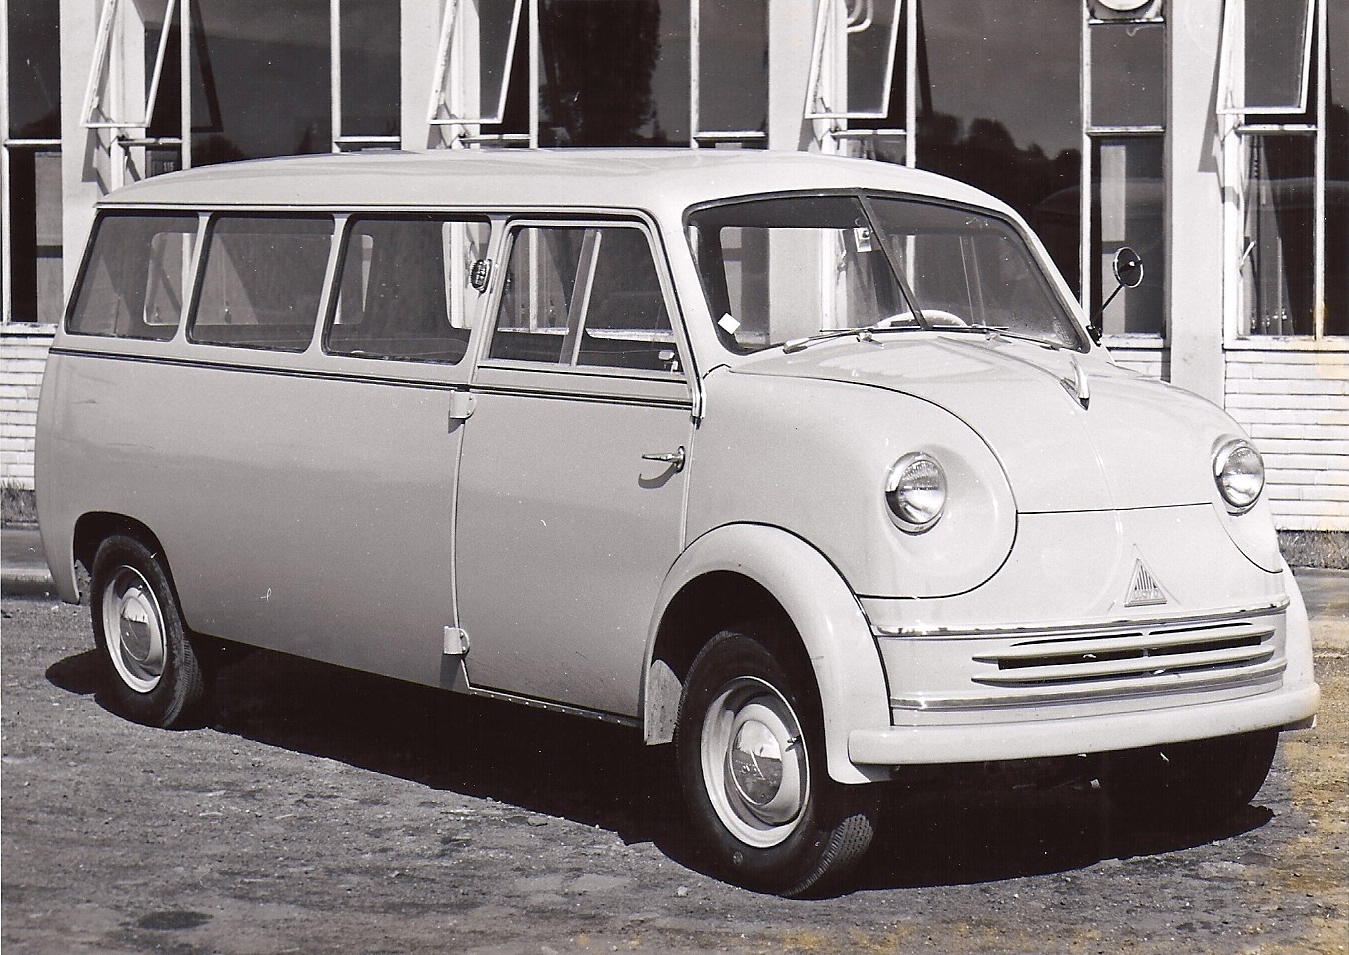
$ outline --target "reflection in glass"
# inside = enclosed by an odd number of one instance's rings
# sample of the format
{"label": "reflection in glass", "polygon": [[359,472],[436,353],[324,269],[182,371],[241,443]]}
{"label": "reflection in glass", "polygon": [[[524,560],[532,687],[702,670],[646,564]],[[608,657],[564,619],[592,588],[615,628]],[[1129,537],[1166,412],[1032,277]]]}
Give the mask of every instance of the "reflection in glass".
{"label": "reflection in glass", "polygon": [[542,87],[540,95],[540,145],[551,146],[687,145],[689,141],[690,79],[689,2],[668,0],[540,0]]}
{"label": "reflection in glass", "polygon": [[768,96],[768,0],[742,0],[734,4],[699,0],[699,131],[766,131]]}
{"label": "reflection in glass", "polygon": [[1080,0],[1037,0],[1032,17],[1021,5],[999,0],[925,0],[918,6],[918,165],[970,183],[1003,199],[1029,220],[1072,288],[1078,289],[1082,120],[1079,102],[1082,5]]}
{"label": "reflection in glass", "polygon": [[340,0],[341,72],[341,98],[342,136],[397,135],[400,127],[400,7],[385,0]]}
{"label": "reflection in glass", "polygon": [[441,68],[433,96],[431,122],[450,120],[472,123],[501,123],[505,109],[507,82],[511,74],[520,32],[518,26],[524,0],[450,0],[446,5],[438,55]]}
{"label": "reflection in glass", "polygon": [[896,60],[894,55],[901,18],[902,0],[821,0],[814,43],[807,118],[847,117],[879,119],[885,117],[890,97],[890,87]]}
{"label": "reflection in glass", "polygon": [[9,127],[6,133],[13,138],[60,138],[60,51],[59,4],[51,0],[8,0],[7,6],[9,55],[8,66]]}
{"label": "reflection in glass", "polygon": [[190,5],[193,17],[193,164],[202,165],[242,159],[331,151],[329,0],[288,0],[284,4],[265,0],[197,0]]}
{"label": "reflection in glass", "polygon": [[1090,28],[1091,58],[1091,124],[1095,126],[1160,126],[1164,124],[1164,24],[1110,23],[1093,23]]}
{"label": "reflection in glass", "polygon": [[1224,17],[1223,53],[1228,109],[1250,113],[1303,113],[1307,108],[1312,44],[1313,0],[1229,0]]}
{"label": "reflection in glass", "polygon": [[1242,137],[1247,177],[1243,185],[1244,231],[1240,266],[1242,335],[1313,335],[1314,239],[1314,141],[1311,135],[1279,134],[1255,134]]}
{"label": "reflection in glass", "polygon": [[1163,334],[1164,288],[1166,257],[1163,188],[1163,136],[1151,135],[1094,139],[1093,174],[1092,261],[1095,265],[1091,278],[1090,313],[1095,316],[1117,286],[1112,266],[1115,254],[1123,245],[1133,248],[1144,262],[1144,281],[1139,287],[1122,289],[1102,315],[1101,324],[1105,334]]}

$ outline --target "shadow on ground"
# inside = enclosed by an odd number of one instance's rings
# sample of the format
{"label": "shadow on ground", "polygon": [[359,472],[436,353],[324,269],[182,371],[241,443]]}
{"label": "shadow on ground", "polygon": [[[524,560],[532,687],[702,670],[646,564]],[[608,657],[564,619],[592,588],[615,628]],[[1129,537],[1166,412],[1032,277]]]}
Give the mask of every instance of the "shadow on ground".
{"label": "shadow on ground", "polygon": [[[474,699],[259,649],[219,674],[208,726],[220,732],[410,780],[437,790],[451,791],[607,829],[629,844],[650,841],[676,862],[705,872],[688,837],[668,746],[646,748],[635,730],[494,701]],[[886,812],[871,851],[851,884],[861,890],[979,883],[1086,868],[1103,860],[1168,853],[1227,838],[1264,826],[1274,815],[1267,808],[1251,806],[1228,822],[1202,828],[1125,827],[1114,821],[1103,794],[1084,782],[1028,791],[995,790],[971,775],[962,789],[930,792],[892,784],[885,793]],[[97,651],[91,650],[59,660],[46,671],[50,683],[69,692],[101,699],[102,671]]]}

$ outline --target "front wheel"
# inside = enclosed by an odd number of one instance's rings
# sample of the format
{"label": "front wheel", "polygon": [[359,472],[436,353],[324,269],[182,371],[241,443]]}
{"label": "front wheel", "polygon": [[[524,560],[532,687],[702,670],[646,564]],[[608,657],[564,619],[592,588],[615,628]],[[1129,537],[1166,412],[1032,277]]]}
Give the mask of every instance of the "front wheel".
{"label": "front wheel", "polygon": [[875,803],[868,786],[843,786],[830,780],[823,759],[823,725],[811,675],[772,655],[762,642],[742,632],[727,630],[714,637],[693,661],[684,690],[676,736],[676,760],[691,818],[718,874],[747,888],[793,896],[815,891],[847,874],[865,854],[874,833]]}
{"label": "front wheel", "polygon": [[132,720],[160,727],[182,726],[194,719],[206,693],[203,673],[187,635],[169,577],[161,560],[137,539],[114,535],[103,542],[96,553],[91,579],[91,615],[96,643],[110,669],[110,690],[114,709]]}
{"label": "front wheel", "polygon": [[1130,820],[1158,822],[1164,824],[1192,824],[1229,819],[1252,800],[1260,790],[1271,767],[1277,746],[1278,730],[1269,730],[1248,734],[1160,746],[1111,754],[1107,760],[1104,782],[1107,795],[1116,811]]}

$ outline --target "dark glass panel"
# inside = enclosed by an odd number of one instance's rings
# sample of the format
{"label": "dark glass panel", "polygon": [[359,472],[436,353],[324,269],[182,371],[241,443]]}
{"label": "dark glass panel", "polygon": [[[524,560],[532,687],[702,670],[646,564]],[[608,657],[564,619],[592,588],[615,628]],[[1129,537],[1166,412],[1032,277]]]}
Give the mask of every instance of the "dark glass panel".
{"label": "dark glass panel", "polygon": [[1162,24],[1107,23],[1091,25],[1091,123],[1098,126],[1160,126],[1164,124],[1165,106],[1164,98],[1165,28]]}
{"label": "dark glass panel", "polygon": [[700,131],[766,130],[768,99],[768,47],[767,0],[744,0],[732,5],[706,0],[700,0]]}
{"label": "dark glass panel", "polygon": [[1093,146],[1092,263],[1090,313],[1096,315],[1118,286],[1112,268],[1115,253],[1125,245],[1134,249],[1144,262],[1144,280],[1137,288],[1122,288],[1102,315],[1101,324],[1106,334],[1164,334],[1165,231],[1163,193],[1163,137],[1154,135],[1094,140]]}
{"label": "dark glass panel", "polygon": [[1243,300],[1242,333],[1257,335],[1313,335],[1312,307],[1314,270],[1314,139],[1311,135],[1263,134],[1246,138],[1245,217],[1240,275]]}
{"label": "dark glass panel", "polygon": [[1245,0],[1245,22],[1244,95],[1241,89],[1235,91],[1239,105],[1254,109],[1296,112],[1306,91],[1307,79],[1305,74],[1307,37],[1312,28],[1309,0]]}
{"label": "dark glass panel", "polygon": [[1078,288],[1080,156],[1082,121],[1080,109],[1081,0],[1030,0],[1012,5],[1004,0],[922,0],[919,7],[919,109],[917,151],[919,166],[969,182],[1005,200],[1027,218],[1045,242],[1055,262],[1073,288]]}
{"label": "dark glass panel", "polygon": [[670,0],[541,0],[540,19],[543,75],[541,91],[540,141],[547,146],[687,145],[689,138],[689,3]]}
{"label": "dark glass panel", "polygon": [[11,317],[16,322],[56,323],[59,319],[63,302],[61,153],[57,151],[10,148],[9,195],[11,222]]}
{"label": "dark glass panel", "polygon": [[397,135],[400,127],[400,4],[388,0],[341,0],[341,83],[343,135]]}
{"label": "dark glass panel", "polygon": [[9,98],[10,120],[8,134],[14,138],[60,138],[60,67],[59,4],[54,0],[9,0],[7,5],[9,54]]}
{"label": "dark glass panel", "polygon": [[259,0],[197,0],[193,5],[193,164],[203,165],[240,159],[330,151],[331,145],[329,21],[329,0],[287,0],[285,4]]}
{"label": "dark glass panel", "polygon": [[1349,3],[1329,3],[1328,8],[1329,81],[1328,92],[1326,190],[1327,188],[1325,335],[1349,335]]}

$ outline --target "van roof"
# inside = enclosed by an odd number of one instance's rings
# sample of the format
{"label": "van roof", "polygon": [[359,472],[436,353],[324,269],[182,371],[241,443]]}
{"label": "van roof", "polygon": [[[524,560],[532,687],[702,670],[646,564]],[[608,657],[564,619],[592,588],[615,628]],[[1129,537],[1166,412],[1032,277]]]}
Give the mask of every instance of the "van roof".
{"label": "van roof", "polygon": [[243,207],[273,206],[354,209],[369,207],[603,207],[636,209],[677,214],[691,204],[725,197],[804,190],[866,188],[930,196],[1007,210],[1002,203],[973,187],[929,173],[887,163],[785,151],[689,149],[565,149],[434,150],[427,152],[363,152],[279,158],[221,164],[151,178],[114,191],[101,201],[100,206]]}

